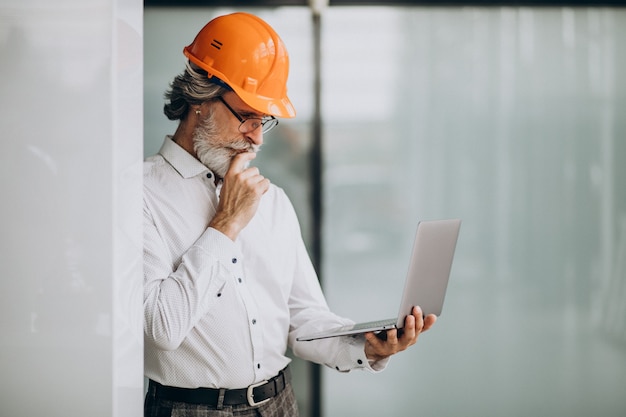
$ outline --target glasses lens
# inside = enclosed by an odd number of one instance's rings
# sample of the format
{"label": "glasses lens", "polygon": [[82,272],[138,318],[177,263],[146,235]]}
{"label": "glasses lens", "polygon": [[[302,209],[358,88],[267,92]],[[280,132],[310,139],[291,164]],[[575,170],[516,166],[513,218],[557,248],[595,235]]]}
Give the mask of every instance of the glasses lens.
{"label": "glasses lens", "polygon": [[240,132],[244,133],[248,133],[253,131],[255,130],[262,125],[262,120],[260,119],[253,118],[251,119],[247,119],[242,122],[239,128]]}
{"label": "glasses lens", "polygon": [[273,128],[278,124],[278,120],[274,118],[263,119],[251,118],[252,119],[247,119],[242,122],[238,130],[243,133],[248,133],[253,131],[262,126],[262,133],[266,133]]}
{"label": "glasses lens", "polygon": [[271,118],[266,120],[265,120],[263,124],[262,132],[265,133],[269,131],[278,125],[279,120],[275,118]]}

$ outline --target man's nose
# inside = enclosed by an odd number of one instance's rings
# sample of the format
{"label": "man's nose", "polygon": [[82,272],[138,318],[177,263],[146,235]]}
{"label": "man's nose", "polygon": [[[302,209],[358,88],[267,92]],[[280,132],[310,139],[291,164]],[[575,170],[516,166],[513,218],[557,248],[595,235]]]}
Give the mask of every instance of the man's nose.
{"label": "man's nose", "polygon": [[262,126],[259,126],[258,128],[252,131],[247,133],[247,136],[246,134],[248,140],[255,145],[261,146],[263,143],[263,137]]}

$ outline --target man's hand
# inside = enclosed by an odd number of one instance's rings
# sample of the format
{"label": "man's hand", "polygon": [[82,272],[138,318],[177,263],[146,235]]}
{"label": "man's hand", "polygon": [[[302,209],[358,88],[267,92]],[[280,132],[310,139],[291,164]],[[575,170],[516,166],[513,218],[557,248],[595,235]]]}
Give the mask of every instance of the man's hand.
{"label": "man's hand", "polygon": [[209,225],[235,241],[240,232],[249,222],[256,212],[262,195],[269,189],[270,181],[261,175],[257,167],[247,167],[248,163],[257,156],[252,152],[246,152],[234,156],[228,171],[225,176],[216,213]]}
{"label": "man's hand", "polygon": [[399,338],[397,329],[387,330],[385,341],[372,332],[366,333],[365,352],[368,359],[373,360],[381,360],[406,349],[417,342],[419,334],[426,331],[431,328],[436,321],[437,317],[432,313],[424,318],[420,307],[414,307],[412,314],[406,317],[404,327]]}

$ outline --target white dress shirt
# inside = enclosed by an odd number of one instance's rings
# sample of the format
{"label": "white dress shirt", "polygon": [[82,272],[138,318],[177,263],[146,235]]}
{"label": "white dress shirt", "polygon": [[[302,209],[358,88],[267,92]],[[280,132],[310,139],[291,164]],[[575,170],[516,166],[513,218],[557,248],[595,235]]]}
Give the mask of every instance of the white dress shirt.
{"label": "white dress shirt", "polygon": [[144,162],[144,295],[145,373],[147,377],[165,385],[181,387],[242,388],[274,376],[291,361],[285,354],[288,344],[297,356],[343,371],[359,368],[375,371],[384,367],[386,362],[370,364],[364,353],[364,338],[345,337],[306,342],[295,342],[299,335],[350,323],[330,312],[304,245],[295,211],[282,189],[272,185],[262,198],[257,213],[234,242],[208,225],[215,213],[221,187],[216,186],[213,173],[167,136],[159,153]]}

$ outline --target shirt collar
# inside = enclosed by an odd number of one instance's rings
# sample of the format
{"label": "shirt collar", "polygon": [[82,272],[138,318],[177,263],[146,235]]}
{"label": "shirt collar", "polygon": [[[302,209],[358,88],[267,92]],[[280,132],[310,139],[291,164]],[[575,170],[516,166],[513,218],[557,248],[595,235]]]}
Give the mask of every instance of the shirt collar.
{"label": "shirt collar", "polygon": [[172,140],[172,136],[168,135],[165,139],[159,153],[184,179],[191,178],[209,171],[206,166],[205,166],[192,155]]}

